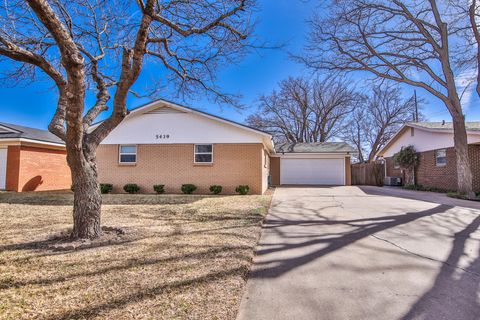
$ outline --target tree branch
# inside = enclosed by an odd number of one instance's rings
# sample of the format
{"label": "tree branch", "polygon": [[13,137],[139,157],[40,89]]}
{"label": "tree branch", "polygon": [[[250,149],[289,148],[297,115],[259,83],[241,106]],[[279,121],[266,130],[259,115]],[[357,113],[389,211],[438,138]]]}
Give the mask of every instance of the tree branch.
{"label": "tree branch", "polygon": [[472,0],[468,13],[469,13],[469,19],[471,27],[473,32],[477,47],[476,58],[477,76],[476,91],[479,96],[480,96],[480,34],[476,20],[476,15],[477,5],[476,0]]}
{"label": "tree branch", "polygon": [[90,134],[88,138],[95,147],[124,119],[127,114],[126,99],[131,87],[138,77],[142,66],[148,40],[148,31],[153,20],[152,17],[154,13],[155,0],[147,0],[143,10],[143,15],[137,33],[133,49],[124,48],[122,58],[122,66],[120,78],[114,98],[114,109],[112,115],[104,121]]}

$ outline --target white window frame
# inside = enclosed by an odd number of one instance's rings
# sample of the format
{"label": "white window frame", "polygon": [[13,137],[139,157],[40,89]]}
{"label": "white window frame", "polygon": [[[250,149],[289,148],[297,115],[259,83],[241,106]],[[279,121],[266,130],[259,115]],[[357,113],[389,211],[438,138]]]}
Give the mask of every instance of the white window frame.
{"label": "white window frame", "polygon": [[[438,167],[445,167],[447,164],[447,150],[445,149],[438,149],[434,151],[435,162],[435,166]],[[437,161],[438,156],[437,155],[439,151],[443,151],[445,154],[445,163],[440,163],[440,165]]]}
{"label": "white window frame", "polygon": [[[213,164],[214,160],[214,145],[212,144],[207,143],[203,144],[194,144],[193,150],[194,152],[194,163],[197,164]],[[196,161],[196,157],[197,153],[198,155],[203,154],[210,154],[211,156],[211,162],[198,162]],[[204,146],[202,145],[207,145],[211,146],[212,151],[210,152],[196,152],[196,146]]]}
{"label": "white window frame", "polygon": [[[119,144],[118,155],[118,160],[119,164],[133,165],[137,163],[138,158],[138,149],[137,145],[132,145],[128,144],[122,145],[124,144],[120,145]],[[123,155],[135,155],[135,162],[122,162],[121,160],[121,156]],[[135,147],[135,153],[126,153],[121,151],[122,149],[122,147]]]}

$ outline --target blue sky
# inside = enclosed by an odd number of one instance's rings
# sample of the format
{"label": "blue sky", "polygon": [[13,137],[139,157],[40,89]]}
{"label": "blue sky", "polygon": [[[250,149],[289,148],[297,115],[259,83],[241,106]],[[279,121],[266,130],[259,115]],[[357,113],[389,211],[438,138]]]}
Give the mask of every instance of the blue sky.
{"label": "blue sky", "polygon": [[[306,22],[315,6],[316,1],[288,0],[260,0],[260,9],[257,15],[259,22],[257,26],[256,33],[260,39],[267,40],[273,43],[283,43],[287,46],[282,49],[266,49],[251,53],[238,64],[227,67],[219,71],[219,84],[224,91],[228,92],[239,93],[243,96],[241,101],[247,108],[240,110],[225,107],[221,108],[204,99],[187,101],[190,106],[234,120],[242,122],[247,116],[256,111],[256,100],[260,94],[270,92],[276,87],[278,82],[291,75],[296,76],[308,73],[303,66],[290,60],[288,52],[300,52],[304,44],[305,37],[308,32],[308,27]],[[49,82],[40,82],[32,85],[7,88],[0,88],[0,121],[13,123],[42,128],[46,128],[55,111],[56,97],[56,90]],[[448,112],[442,104],[429,95],[418,90],[418,95],[424,99],[423,111],[429,120],[441,121],[450,119]],[[468,121],[480,120],[479,100],[472,94],[471,98],[465,97],[464,106]],[[147,101],[144,99],[129,98],[129,108],[133,108]],[[146,81],[151,81],[151,76],[140,77],[137,87],[145,86]],[[413,91],[407,88],[404,95],[411,95]]]}

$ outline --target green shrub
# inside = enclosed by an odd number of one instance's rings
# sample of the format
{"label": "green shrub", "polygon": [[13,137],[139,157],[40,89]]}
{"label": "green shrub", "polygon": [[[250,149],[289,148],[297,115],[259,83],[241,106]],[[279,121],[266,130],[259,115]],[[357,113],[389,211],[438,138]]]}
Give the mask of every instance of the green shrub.
{"label": "green shrub", "polygon": [[123,188],[124,191],[130,194],[134,194],[138,192],[140,189],[137,184],[126,184]]}
{"label": "green shrub", "polygon": [[247,185],[240,185],[234,190],[238,193],[242,195],[244,195],[248,194],[249,190],[249,186]]}
{"label": "green shrub", "polygon": [[106,194],[111,193],[111,192],[113,189],[113,185],[111,184],[105,183],[101,183],[100,186],[100,190],[102,194]]}
{"label": "green shrub", "polygon": [[406,168],[404,169],[412,168],[416,167],[418,164],[418,155],[415,149],[412,145],[406,147],[402,147],[400,151],[395,154],[394,155],[394,161],[399,164],[401,168]]}
{"label": "green shrub", "polygon": [[409,190],[411,190],[424,191],[424,187],[421,185],[414,185],[410,184],[408,185],[404,185],[403,188]]}
{"label": "green shrub", "polygon": [[162,194],[165,193],[164,186],[166,185],[154,185],[153,187],[154,191],[158,194]]}
{"label": "green shrub", "polygon": [[460,199],[474,201],[480,201],[480,199],[477,194],[475,198],[470,198],[465,194],[461,194],[457,192],[448,192],[447,195],[448,197]]}
{"label": "green shrub", "polygon": [[408,190],[425,191],[439,193],[445,193],[454,192],[454,191],[443,189],[435,187],[426,186],[420,185],[406,185],[402,187]]}
{"label": "green shrub", "polygon": [[222,186],[218,185],[214,185],[210,186],[209,190],[214,194],[220,194],[222,190]]}
{"label": "green shrub", "polygon": [[181,187],[181,191],[185,194],[190,194],[194,192],[197,188],[195,185],[191,184],[183,184]]}

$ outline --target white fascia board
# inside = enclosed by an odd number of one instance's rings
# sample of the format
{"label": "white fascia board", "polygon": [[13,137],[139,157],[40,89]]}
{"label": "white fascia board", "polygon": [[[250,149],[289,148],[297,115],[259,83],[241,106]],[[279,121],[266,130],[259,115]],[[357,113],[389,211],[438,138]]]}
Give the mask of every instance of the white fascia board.
{"label": "white fascia board", "polygon": [[342,152],[332,152],[328,153],[284,153],[286,154],[278,153],[277,153],[271,156],[273,157],[286,158],[307,158],[305,157],[314,158],[339,158],[350,157],[352,153]]}
{"label": "white fascia board", "polygon": [[[429,132],[448,133],[454,133],[454,130],[452,129],[444,129],[432,128],[428,128],[421,126],[417,125],[414,123],[407,123],[409,124],[405,124],[402,128],[406,126],[415,128],[421,130]],[[467,134],[477,135],[480,135],[480,131],[472,130],[467,130],[469,129],[466,130]]]}
{"label": "white fascia board", "polygon": [[32,143],[44,145],[55,146],[62,147],[66,148],[64,144],[49,142],[44,141],[40,140],[31,139],[21,138],[8,138],[6,139],[0,139],[0,143],[6,142],[7,143],[16,143],[14,142],[21,143],[23,142],[28,143]]}
{"label": "white fascia board", "polygon": [[375,155],[376,158],[381,156],[390,146],[391,142],[393,142],[403,129],[409,125],[405,124],[404,124],[387,142],[383,148],[378,151]]}

